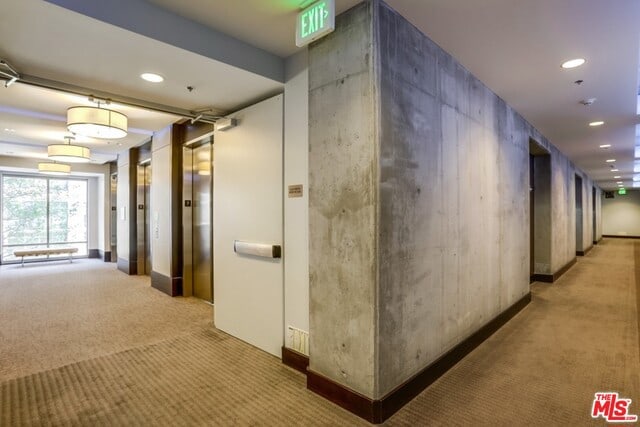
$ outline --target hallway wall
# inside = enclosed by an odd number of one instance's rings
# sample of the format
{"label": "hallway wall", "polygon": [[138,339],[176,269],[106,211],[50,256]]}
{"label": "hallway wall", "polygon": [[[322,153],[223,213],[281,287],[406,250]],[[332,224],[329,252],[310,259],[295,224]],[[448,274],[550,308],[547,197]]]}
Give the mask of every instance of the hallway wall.
{"label": "hallway wall", "polygon": [[[288,58],[285,63],[284,126],[284,253],[284,329],[285,345],[302,353],[308,353],[308,347],[304,341],[298,345],[299,341],[289,336],[288,326],[309,332],[309,212],[308,129],[308,53],[306,49]],[[298,198],[288,198],[288,185],[303,185],[303,196]]]}
{"label": "hallway wall", "polygon": [[616,191],[613,199],[603,199],[602,204],[603,234],[615,236],[631,236],[640,237],[640,190],[627,190],[627,195],[618,195]]}
{"label": "hallway wall", "polygon": [[370,398],[382,398],[529,293],[529,138],[533,138],[551,153],[551,272],[556,272],[575,258],[575,166],[528,122],[451,57],[387,5],[375,0],[358,5],[338,18],[335,32],[310,47],[310,282],[311,370]]}
{"label": "hallway wall", "polygon": [[151,236],[152,266],[153,271],[167,277],[172,277],[171,267],[172,245],[180,242],[172,242],[171,218],[172,214],[171,197],[171,171],[172,165],[171,136],[172,124],[164,129],[154,133],[152,141],[151,180]]}

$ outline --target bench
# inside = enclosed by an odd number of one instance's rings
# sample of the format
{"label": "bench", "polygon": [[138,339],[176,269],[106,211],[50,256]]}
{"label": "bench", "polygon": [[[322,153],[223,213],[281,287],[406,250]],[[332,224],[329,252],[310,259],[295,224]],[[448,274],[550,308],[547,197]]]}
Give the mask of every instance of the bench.
{"label": "bench", "polygon": [[72,254],[78,252],[78,248],[66,247],[68,248],[56,248],[38,249],[18,250],[14,251],[14,256],[18,257],[22,257],[22,265],[24,268],[24,256],[36,256],[47,255],[47,257],[50,255],[65,254],[69,254],[69,261],[72,262]]}

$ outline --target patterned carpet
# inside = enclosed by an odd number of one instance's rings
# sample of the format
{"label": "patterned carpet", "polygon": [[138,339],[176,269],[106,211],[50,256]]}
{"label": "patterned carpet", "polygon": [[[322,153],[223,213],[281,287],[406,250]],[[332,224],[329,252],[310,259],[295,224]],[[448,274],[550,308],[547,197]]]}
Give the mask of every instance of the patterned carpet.
{"label": "patterned carpet", "polygon": [[[97,323],[98,335],[143,329],[125,339],[117,339],[113,347],[92,345],[90,351],[81,347],[97,327],[59,319],[67,316],[89,320],[76,314],[52,314],[56,321],[47,326],[45,312],[56,307],[29,309],[5,301],[22,301],[15,293],[56,293],[50,298],[64,299],[65,287],[30,287],[34,277],[16,287],[15,278],[0,268],[0,332],[2,339],[0,372],[5,372],[5,380],[0,383],[0,425],[105,425],[328,426],[367,425],[363,421],[306,390],[304,376],[284,366],[277,359],[215,329],[202,316],[192,313],[203,306],[186,300],[167,298],[140,282],[114,271],[99,271],[103,288],[125,286],[130,293],[115,290],[104,306],[127,307],[122,300],[140,299],[136,306],[157,323],[168,317],[168,323],[161,329],[142,318],[108,316]],[[606,239],[553,285],[534,283],[532,303],[504,327],[387,422],[389,426],[422,426],[607,425],[603,419],[591,420],[590,409],[595,391],[617,391],[624,397],[633,399],[631,413],[640,414],[640,354],[638,329],[637,282],[633,240]],[[38,365],[40,358],[29,354],[27,343],[58,361],[75,353],[80,355],[59,366]],[[73,275],[75,292],[94,283],[90,274]],[[26,367],[21,367],[20,354],[4,347],[24,340]],[[83,305],[92,302],[88,296],[65,305],[74,313],[85,312]],[[59,345],[49,345],[59,336],[77,349],[67,349]],[[67,276],[77,268],[87,273],[94,267],[87,260],[85,266],[68,267]],[[22,325],[32,313],[45,324]],[[136,343],[146,328],[150,328],[148,337]],[[171,320],[179,319],[181,327],[171,328]],[[73,338],[73,333],[84,334],[82,340]],[[45,343],[37,342],[46,335]]]}

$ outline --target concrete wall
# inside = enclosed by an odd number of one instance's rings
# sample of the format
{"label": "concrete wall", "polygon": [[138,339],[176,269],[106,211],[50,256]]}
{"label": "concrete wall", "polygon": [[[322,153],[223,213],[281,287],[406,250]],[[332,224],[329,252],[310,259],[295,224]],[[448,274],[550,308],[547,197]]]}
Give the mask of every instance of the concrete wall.
{"label": "concrete wall", "polygon": [[[284,150],[284,245],[286,253],[284,268],[285,309],[284,326],[285,345],[304,353],[308,353],[306,342],[293,339],[288,332],[288,325],[303,331],[309,332],[309,218],[308,139],[308,91],[309,86],[308,73],[308,53],[305,49],[286,60],[285,67]],[[288,198],[288,185],[303,184],[303,196],[299,198]]]}
{"label": "concrete wall", "polygon": [[551,216],[552,234],[552,253],[551,272],[559,271],[576,257],[576,224],[575,201],[575,167],[556,147],[552,146],[545,140],[550,149],[552,173],[552,212]]}
{"label": "concrete wall", "polygon": [[310,368],[368,397],[374,395],[376,358],[375,335],[377,308],[377,249],[377,185],[378,153],[372,48],[370,6],[367,1],[337,18],[335,32],[309,48],[309,184]]}
{"label": "concrete wall", "polygon": [[523,119],[450,56],[389,8],[381,5],[379,18],[381,151],[380,166],[379,318],[378,322],[379,384],[374,398],[382,397],[505,310],[529,292],[529,139],[532,129]]}
{"label": "concrete wall", "polygon": [[549,155],[534,156],[534,255],[534,273],[543,274],[554,274],[551,270],[551,261],[552,257],[551,246],[551,164]]}
{"label": "concrete wall", "polygon": [[626,195],[618,195],[616,191],[614,199],[610,199],[602,198],[603,235],[630,236],[640,237],[640,190],[628,190]]}
{"label": "concrete wall", "polygon": [[459,63],[383,3],[375,0],[363,3],[339,17],[335,33],[310,46],[309,142],[310,146],[310,282],[311,369],[370,398],[380,399],[529,293],[529,139],[534,139],[550,153],[550,272],[556,272],[575,257],[575,166],[516,112],[467,71]]}
{"label": "concrete wall", "polygon": [[[582,179],[583,184],[582,187],[582,200],[583,204],[582,217],[583,228],[582,241],[582,247],[577,249],[577,251],[583,251],[588,250],[596,239],[594,234],[593,199],[594,201],[593,194],[594,182],[582,171],[578,172]],[[597,228],[597,216],[596,218],[596,230]],[[596,189],[596,193],[598,193],[599,189]]]}
{"label": "concrete wall", "polygon": [[596,235],[594,241],[597,242],[602,239],[604,233],[603,228],[603,212],[602,207],[603,209],[604,199],[601,188],[596,187]]}
{"label": "concrete wall", "polygon": [[172,277],[171,267],[172,243],[171,216],[172,212],[171,201],[171,183],[172,153],[171,145],[172,125],[155,133],[152,140],[151,181],[151,194],[150,198],[151,218],[151,232],[152,270],[168,277]]}

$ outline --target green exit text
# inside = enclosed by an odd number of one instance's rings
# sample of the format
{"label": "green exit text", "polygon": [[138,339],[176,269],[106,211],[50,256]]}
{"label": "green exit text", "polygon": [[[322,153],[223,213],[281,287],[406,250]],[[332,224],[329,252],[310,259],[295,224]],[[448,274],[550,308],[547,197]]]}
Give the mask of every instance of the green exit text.
{"label": "green exit text", "polygon": [[335,0],[322,0],[313,4],[298,14],[297,25],[296,42],[297,46],[301,47],[333,31],[335,27]]}
{"label": "green exit text", "polygon": [[327,8],[326,2],[322,2],[315,5],[309,10],[305,12],[301,15],[301,37],[306,38],[317,32],[321,31],[324,27],[327,21],[326,21],[329,16],[329,12]]}

